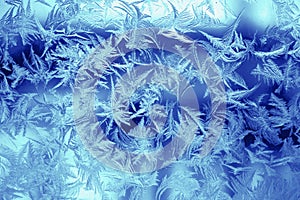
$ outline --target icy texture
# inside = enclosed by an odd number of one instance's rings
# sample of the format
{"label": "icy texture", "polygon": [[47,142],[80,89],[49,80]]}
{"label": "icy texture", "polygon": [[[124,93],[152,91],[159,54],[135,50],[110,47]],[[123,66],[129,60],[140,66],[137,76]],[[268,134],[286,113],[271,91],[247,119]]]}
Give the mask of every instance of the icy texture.
{"label": "icy texture", "polygon": [[[0,1],[2,15],[0,22],[0,199],[138,199],[150,200],[196,199],[238,199],[283,199],[296,200],[300,199],[300,102],[300,53],[299,4],[292,0],[245,1],[209,1],[177,1],[156,0],[134,1],[108,0],[103,1],[85,0],[30,1],[14,0]],[[169,52],[148,50],[145,55],[138,51],[117,60],[109,74],[99,79],[98,107],[95,111],[110,140],[119,144],[121,149],[127,139],[115,135],[117,124],[111,125],[109,94],[115,87],[114,83],[122,71],[112,70],[124,66],[133,68],[142,63],[155,62],[171,66],[190,81],[201,102],[200,107],[201,113],[192,113],[197,122],[194,140],[181,158],[165,168],[144,174],[131,174],[111,169],[90,155],[78,136],[73,115],[73,92],[76,73],[87,57],[102,43],[112,35],[143,27],[154,27],[174,30],[193,39],[208,51],[221,73],[227,96],[227,109],[223,114],[226,119],[221,137],[208,156],[202,158],[198,156],[210,117],[211,108],[210,95],[204,82],[197,76],[193,67],[185,60]],[[166,117],[157,103],[154,108],[153,103],[158,102],[171,110],[176,110],[176,98],[169,94],[169,101],[164,100],[163,89],[152,84],[138,89],[130,99],[132,103],[130,111],[136,114],[136,123],[147,124],[153,107],[162,117]],[[175,113],[168,113],[168,123],[159,126],[166,128],[161,143],[167,143],[176,137],[177,124],[184,123]],[[131,143],[131,148],[142,148],[148,144],[139,143],[136,147]],[[118,120],[127,120],[120,116]]]}

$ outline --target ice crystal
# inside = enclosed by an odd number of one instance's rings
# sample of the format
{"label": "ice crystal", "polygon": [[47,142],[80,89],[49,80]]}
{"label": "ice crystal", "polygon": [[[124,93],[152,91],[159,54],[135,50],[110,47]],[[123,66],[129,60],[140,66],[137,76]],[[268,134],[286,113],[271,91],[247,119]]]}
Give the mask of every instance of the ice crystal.
{"label": "ice crystal", "polygon": [[[300,199],[299,185],[300,181],[300,88],[299,2],[295,0],[266,0],[259,11],[260,1],[249,0],[239,3],[230,0],[216,1],[145,0],[139,1],[115,0],[50,0],[6,0],[0,2],[0,193],[0,199],[169,199]],[[94,99],[94,112],[103,135],[108,138],[107,145],[114,143],[123,151],[113,162],[124,161],[125,166],[128,153],[152,152],[165,147],[177,138],[191,140],[184,153],[168,166],[145,173],[129,173],[113,169],[96,159],[78,134],[77,125],[87,118],[74,119],[74,93],[77,81],[91,80],[96,77],[96,82],[89,82],[97,92]],[[216,65],[226,91],[226,112],[214,110],[213,92],[210,88],[205,73],[199,75],[196,66],[188,58],[193,49],[197,44],[205,49]],[[206,137],[211,128],[210,123],[214,117],[213,112],[217,112],[219,118],[225,118],[222,131],[215,133],[220,136],[211,152],[204,157],[198,157],[207,142]],[[156,43],[160,36],[186,42],[186,36],[193,39],[193,48],[178,45],[174,47],[179,54],[158,48],[160,44],[148,48],[150,43]],[[193,96],[191,90],[195,93],[199,110],[185,106],[178,99],[180,94],[188,94],[191,100]],[[138,74],[134,70],[150,65],[158,65],[166,68],[154,68]],[[139,47],[132,51],[123,53],[117,45],[127,40],[126,48]],[[188,82],[182,93],[176,91],[178,80]],[[125,31],[140,31],[136,38],[121,36]],[[89,66],[81,80],[76,80],[82,66]],[[276,15],[260,18],[266,10],[270,10]],[[86,133],[86,137],[90,137],[96,141],[103,136]],[[143,31],[160,29],[158,34]],[[111,63],[106,62],[108,58],[114,58]],[[220,80],[210,77],[217,84]],[[146,162],[137,164],[143,168]],[[193,137],[189,138],[187,133],[192,133]],[[85,129],[95,130],[96,126]],[[82,106],[83,112],[88,109]]]}

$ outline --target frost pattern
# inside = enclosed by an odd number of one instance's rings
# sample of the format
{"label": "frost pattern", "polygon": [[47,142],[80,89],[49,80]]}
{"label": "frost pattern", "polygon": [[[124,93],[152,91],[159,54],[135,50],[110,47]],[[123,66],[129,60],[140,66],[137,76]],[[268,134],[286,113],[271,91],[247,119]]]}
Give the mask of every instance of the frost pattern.
{"label": "frost pattern", "polygon": [[[300,175],[299,149],[300,139],[300,54],[299,3],[295,0],[272,0],[276,15],[276,25],[270,26],[263,30],[251,33],[244,26],[248,10],[234,11],[229,1],[184,1],[151,0],[137,1],[109,0],[102,1],[86,0],[27,1],[17,0],[0,1],[2,15],[0,21],[0,199],[7,199],[189,199],[287,199],[296,200],[300,198]],[[172,66],[188,79],[202,98],[201,113],[191,113],[198,125],[193,142],[180,160],[161,170],[143,174],[129,174],[113,170],[100,163],[86,151],[77,134],[73,117],[72,94],[76,73],[89,54],[111,36],[129,30],[144,27],[154,27],[175,30],[194,39],[207,50],[219,68],[226,88],[227,100],[226,123],[220,138],[210,155],[200,159],[197,155],[203,141],[205,130],[210,120],[210,111],[209,92],[201,80],[196,80],[195,70],[187,60],[166,52],[149,51],[145,52],[136,51],[117,60],[104,77],[99,77],[99,87],[104,97],[99,102],[99,117],[108,131],[115,129],[111,117],[111,105],[104,99],[114,87],[113,83],[126,68],[153,61]],[[131,97],[132,111],[142,124],[147,123],[147,115],[151,115],[148,108],[162,97],[161,88],[144,86]],[[167,123],[165,141],[174,137],[178,120],[172,119]],[[39,8],[48,11],[47,18],[39,13]],[[254,5],[259,1],[244,1],[245,5]],[[170,102],[166,106],[171,110],[175,103]],[[112,134],[111,139],[115,141],[121,139]],[[165,117],[157,106],[156,113]],[[139,37],[135,41],[143,42]]]}

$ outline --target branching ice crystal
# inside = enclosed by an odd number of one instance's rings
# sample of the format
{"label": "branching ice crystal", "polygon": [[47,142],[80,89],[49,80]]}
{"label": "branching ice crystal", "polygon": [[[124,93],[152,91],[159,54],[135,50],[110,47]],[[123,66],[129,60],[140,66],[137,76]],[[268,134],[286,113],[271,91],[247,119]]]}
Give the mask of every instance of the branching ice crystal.
{"label": "branching ice crystal", "polygon": [[[0,6],[0,199],[146,199],[194,199],[287,199],[296,200],[300,199],[299,181],[300,159],[300,86],[299,3],[295,0],[242,1],[224,0],[220,1],[204,0],[199,1],[161,0],[130,1],[120,0],[90,1],[84,0],[1,0]],[[84,136],[94,142],[103,136],[108,137],[107,144],[116,143],[121,154],[112,153],[105,156],[113,163],[129,166],[126,157],[129,152],[141,153],[147,151],[152,152],[190,134],[192,135],[190,143],[176,160],[163,168],[158,169],[154,166],[146,166],[144,161],[135,165],[150,169],[145,173],[128,173],[111,168],[91,155],[75,126],[79,123],[85,124],[85,118],[75,118],[73,93],[76,89],[76,78],[82,66],[87,66],[82,81],[96,79],[87,83],[96,86],[93,91],[80,91],[95,94],[89,101],[77,102],[82,111],[87,111],[86,104],[95,101],[90,113],[95,113],[96,125],[82,128],[90,131]],[[211,59],[200,77],[195,64],[190,59],[194,52],[181,45],[174,46],[178,54],[154,46],[145,48],[159,40],[159,34],[178,42],[188,38],[209,53]],[[188,88],[182,91],[193,93],[198,102],[198,109],[191,109],[178,103],[178,92],[173,88],[177,80],[186,80]],[[116,36],[136,30],[161,30],[157,35],[152,32],[137,32],[136,37],[119,38],[128,41],[127,48],[136,47],[133,51],[124,53],[117,46]],[[220,82],[225,88],[227,106],[225,112],[213,106],[226,98],[216,100],[221,90],[210,90]],[[205,76],[211,70],[210,63],[215,64],[221,80]],[[151,64],[162,68],[146,70],[138,76],[132,72]],[[209,124],[217,112],[216,125],[223,119],[222,130],[216,130]],[[205,144],[214,148],[205,157],[199,157]],[[220,136],[214,145],[208,144],[207,134],[210,130],[213,134],[209,138]],[[103,130],[103,135],[91,133],[100,126]],[[112,63],[105,62],[110,55],[115,59]],[[153,79],[147,81],[147,75],[152,74]],[[140,87],[133,87],[137,82]],[[167,157],[161,157],[162,162]],[[98,64],[105,63],[105,67]]]}

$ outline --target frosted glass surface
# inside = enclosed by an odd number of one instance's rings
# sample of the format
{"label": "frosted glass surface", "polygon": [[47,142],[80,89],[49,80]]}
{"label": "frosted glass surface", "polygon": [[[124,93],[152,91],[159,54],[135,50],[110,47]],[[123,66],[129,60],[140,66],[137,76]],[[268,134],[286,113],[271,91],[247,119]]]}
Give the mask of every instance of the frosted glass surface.
{"label": "frosted glass surface", "polygon": [[299,0],[188,0],[143,0],[139,1],[117,0],[0,0],[0,200],[22,199],[143,200],[250,200],[261,199],[300,200],[300,64]]}

